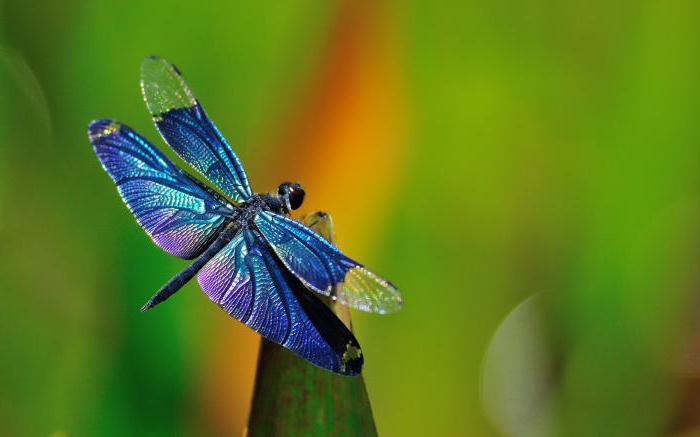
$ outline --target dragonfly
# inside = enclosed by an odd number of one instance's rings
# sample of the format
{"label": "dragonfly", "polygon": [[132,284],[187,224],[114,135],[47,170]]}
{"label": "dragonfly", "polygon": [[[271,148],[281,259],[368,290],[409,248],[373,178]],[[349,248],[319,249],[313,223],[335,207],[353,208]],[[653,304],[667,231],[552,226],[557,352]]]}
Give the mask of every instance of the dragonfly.
{"label": "dragonfly", "polygon": [[364,360],[360,346],[353,334],[317,296],[322,296],[363,311],[382,314],[398,311],[402,305],[402,295],[393,284],[342,253],[337,247],[313,230],[290,216],[304,201],[305,191],[299,183],[283,182],[273,192],[259,194],[252,191],[242,164],[225,138],[207,115],[176,66],[157,56],[149,56],[141,64],[141,91],[147,107],[162,138],[179,156],[214,187],[209,186],[176,165],[151,143],[126,125],[110,119],[95,120],[88,125],[88,137],[102,166],[113,180],[122,199],[141,226],[155,244],[171,255],[193,261],[163,285],[143,306],[144,311],[164,302],[195,276],[205,295],[231,316],[269,340],[281,345],[317,366],[348,377],[360,374]]}

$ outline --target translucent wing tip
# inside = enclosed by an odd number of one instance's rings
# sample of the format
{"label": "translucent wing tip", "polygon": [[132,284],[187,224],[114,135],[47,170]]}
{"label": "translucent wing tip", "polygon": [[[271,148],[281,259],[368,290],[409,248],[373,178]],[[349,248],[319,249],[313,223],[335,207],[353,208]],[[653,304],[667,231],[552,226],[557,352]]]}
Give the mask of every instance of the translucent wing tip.
{"label": "translucent wing tip", "polygon": [[118,122],[112,120],[106,119],[102,119],[96,120],[90,122],[88,126],[88,137],[92,143],[93,143],[101,138],[111,135],[119,130],[120,126]]}
{"label": "translucent wing tip", "polygon": [[141,88],[143,96],[149,111],[155,117],[174,109],[191,107],[195,105],[196,101],[191,91],[184,81],[178,68],[164,59],[154,55],[145,58],[141,65]]}
{"label": "translucent wing tip", "polygon": [[395,285],[362,266],[356,266],[347,271],[344,281],[338,285],[337,292],[337,297],[341,302],[346,303],[355,308],[363,311],[381,314],[388,314],[397,312],[402,309],[403,303],[403,299],[401,294]]}
{"label": "translucent wing tip", "polygon": [[390,289],[393,291],[393,304],[387,306],[386,313],[392,313],[400,311],[403,307],[403,298],[401,293],[391,282],[387,281]]}
{"label": "translucent wing tip", "polygon": [[401,292],[390,282],[386,280],[386,286],[389,291],[389,296],[384,300],[382,305],[377,311],[377,313],[382,314],[388,314],[395,313],[399,311],[403,308],[403,298]]}

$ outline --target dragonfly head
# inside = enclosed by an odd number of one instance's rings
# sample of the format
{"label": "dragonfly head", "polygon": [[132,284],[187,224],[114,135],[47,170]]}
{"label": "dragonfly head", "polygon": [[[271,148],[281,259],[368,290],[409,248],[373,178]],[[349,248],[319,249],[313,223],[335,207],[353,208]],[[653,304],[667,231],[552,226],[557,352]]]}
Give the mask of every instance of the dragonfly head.
{"label": "dragonfly head", "polygon": [[294,183],[286,182],[281,184],[278,189],[278,194],[281,201],[289,211],[298,209],[302,204],[306,193],[299,183]]}

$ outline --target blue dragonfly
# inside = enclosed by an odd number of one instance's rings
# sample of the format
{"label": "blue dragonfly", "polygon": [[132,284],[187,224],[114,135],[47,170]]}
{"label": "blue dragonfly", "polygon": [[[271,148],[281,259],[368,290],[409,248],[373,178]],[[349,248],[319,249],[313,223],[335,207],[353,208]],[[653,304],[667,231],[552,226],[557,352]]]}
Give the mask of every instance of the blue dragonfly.
{"label": "blue dragonfly", "polygon": [[101,164],[117,185],[118,192],[139,224],[156,244],[171,255],[194,261],[160,288],[143,307],[145,311],[166,300],[196,275],[201,288],[208,297],[230,315],[268,339],[287,348],[315,365],[343,375],[359,375],[363,364],[363,356],[358,342],[351,332],[313,292],[358,309],[375,313],[391,313],[401,309],[402,297],[394,285],[345,255],[312,229],[289,217],[289,213],[302,205],[306,193],[299,183],[281,183],[275,192],[259,194],[252,191],[241,163],[229,144],[207,115],[176,67],[163,59],[151,55],[141,65],[141,90],[148,109],[159,132],[172,149],[216,188],[209,187],[177,166],[149,142],[124,124],[106,119],[90,122],[88,135]]}

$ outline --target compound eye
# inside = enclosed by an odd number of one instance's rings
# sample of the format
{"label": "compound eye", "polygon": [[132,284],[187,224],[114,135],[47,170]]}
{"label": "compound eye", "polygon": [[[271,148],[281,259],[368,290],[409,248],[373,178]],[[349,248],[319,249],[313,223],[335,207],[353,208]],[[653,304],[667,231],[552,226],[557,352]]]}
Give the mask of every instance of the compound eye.
{"label": "compound eye", "polygon": [[302,205],[305,195],[305,191],[301,187],[297,185],[298,186],[290,186],[288,191],[289,195],[289,203],[292,210],[296,210]]}

